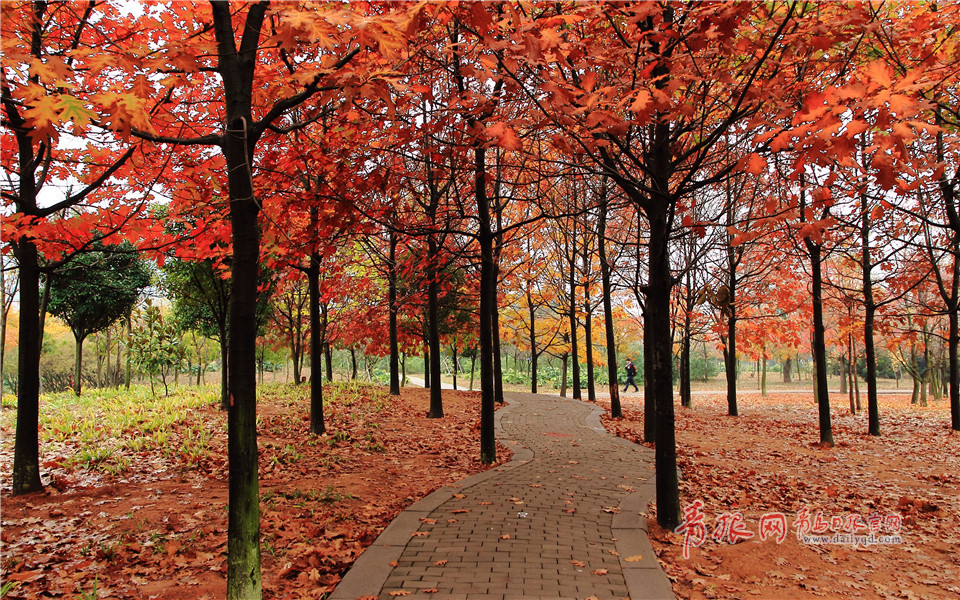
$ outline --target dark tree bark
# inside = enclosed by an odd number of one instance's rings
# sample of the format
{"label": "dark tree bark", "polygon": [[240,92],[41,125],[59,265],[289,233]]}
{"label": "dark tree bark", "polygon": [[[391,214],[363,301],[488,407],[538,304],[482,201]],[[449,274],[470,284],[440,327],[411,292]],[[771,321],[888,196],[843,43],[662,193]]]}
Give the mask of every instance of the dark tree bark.
{"label": "dark tree bark", "polygon": [[[657,515],[658,523],[666,529],[675,529],[680,523],[680,506],[677,474],[673,395],[672,348],[672,336],[670,328],[670,300],[672,285],[672,277],[669,260],[669,236],[670,232],[669,203],[666,199],[652,198],[646,213],[650,228],[649,271],[650,277],[646,295],[647,299],[644,325],[645,343],[650,345],[650,367],[652,396],[656,402],[656,445],[655,456]],[[663,160],[668,161],[665,147]]]}
{"label": "dark tree bark", "polygon": [[[565,352],[562,356],[561,379],[560,396],[565,398],[567,390],[567,383],[569,352]],[[569,336],[564,336],[569,340]]]}
{"label": "dark tree bark", "polygon": [[[425,370],[430,369],[430,403],[427,418],[443,418],[442,393],[442,377],[439,306],[439,279],[440,275],[438,261],[439,246],[436,232],[430,231],[427,236],[428,255],[424,261],[428,290],[427,317],[427,341],[429,349],[429,363],[425,365]],[[426,211],[428,222],[432,224],[436,223],[440,197],[440,193],[431,178],[430,193],[430,200]]]}
{"label": "dark tree bark", "polygon": [[813,334],[813,355],[816,374],[815,387],[819,417],[820,442],[826,444],[833,445],[833,441],[827,378],[827,369],[825,335],[823,315],[822,288],[822,267],[821,246],[808,239],[805,242],[811,262],[812,274]]}
{"label": "dark tree bark", "polygon": [[458,389],[458,350],[456,342],[451,345],[452,363],[452,369],[453,389],[456,390]]}
{"label": "dark tree bark", "polygon": [[601,190],[600,212],[598,222],[598,249],[601,272],[602,298],[605,322],[605,338],[607,353],[608,383],[611,405],[611,417],[616,418],[622,418],[622,410],[619,397],[618,368],[612,309],[611,267],[607,256],[605,234],[608,205],[606,195],[606,184]]}
{"label": "dark tree bark", "polygon": [[431,371],[432,373],[430,358],[429,343],[425,336],[424,343],[424,353],[423,357],[424,369],[424,388],[431,388],[432,381],[431,380]]}
{"label": "dark tree bark", "polygon": [[[738,366],[736,344],[736,317],[732,315],[727,318],[726,325],[727,329],[725,357],[725,365],[727,392],[728,416],[738,416],[737,393],[737,374]],[[731,300],[733,292],[731,289]]]}
{"label": "dark tree bark", "polygon": [[[324,359],[326,374],[326,378],[328,382],[333,382],[332,355],[332,349],[330,341],[325,339],[324,346]],[[325,323],[326,325],[326,318]]]}
{"label": "dark tree bark", "polygon": [[320,302],[320,285],[319,281],[320,265],[320,256],[315,252],[310,255],[310,264],[307,270],[309,303],[309,315],[311,326],[310,346],[311,368],[310,385],[311,389],[310,433],[317,435],[322,435],[326,432],[323,401],[323,384],[321,370],[324,338]]}
{"label": "dark tree bark", "polygon": [[[874,336],[875,318],[877,307],[873,291],[871,250],[869,237],[870,229],[870,218],[865,192],[862,196],[861,235],[862,259],[862,281],[864,305],[864,346],[866,369],[868,416],[868,434],[875,436],[880,436],[880,423],[878,403],[877,374]],[[854,377],[856,361],[851,351],[850,367]]]}
{"label": "dark tree bark", "polygon": [[572,379],[572,399],[581,399],[580,373],[578,345],[577,324],[576,265],[577,256],[576,243],[576,228],[570,235],[572,247],[570,250],[568,280],[569,292],[569,313],[571,357]]}
{"label": "dark tree bark", "polygon": [[[20,294],[19,336],[18,357],[17,422],[15,437],[13,479],[13,495],[20,495],[42,490],[39,467],[39,424],[40,362],[42,330],[39,324],[40,290],[40,274],[38,252],[32,239],[20,238],[13,245],[19,263],[21,287]],[[20,195],[24,198],[25,178],[21,176]]]}
{"label": "dark tree bark", "polygon": [[529,314],[529,336],[531,360],[531,393],[536,394],[538,391],[538,359],[539,355],[537,346],[536,331],[536,310],[532,300],[532,295],[528,284],[526,291],[527,303]]}
{"label": "dark tree bark", "polygon": [[390,363],[390,394],[394,396],[400,396],[399,350],[398,327],[397,285],[396,256],[397,239],[395,232],[391,230],[389,236],[388,281],[389,325]]}
{"label": "dark tree bark", "polygon": [[497,274],[493,253],[493,235],[491,229],[490,209],[486,188],[486,178],[485,149],[477,144],[474,148],[475,197],[477,204],[479,227],[477,236],[480,248],[481,265],[480,282],[479,333],[481,363],[481,386],[480,457],[483,464],[491,464],[496,461],[496,450],[494,420],[495,391],[494,382],[494,362],[495,356],[493,339],[494,315],[497,298]]}
{"label": "dark tree bark", "polygon": [[81,396],[82,386],[82,368],[83,344],[86,336],[75,336],[74,378],[74,384],[73,388],[76,396]]}
{"label": "dark tree bark", "polygon": [[252,127],[251,97],[259,38],[267,3],[254,4],[248,10],[240,48],[236,47],[230,7],[226,2],[213,2],[212,7],[214,28],[219,49],[218,71],[222,78],[225,96],[225,127],[221,148],[226,161],[233,248],[230,311],[230,335],[229,362],[232,366],[229,375],[230,404],[228,412],[229,501],[228,522],[228,598],[257,598],[261,597],[258,455],[256,432],[256,361],[257,307],[259,276],[259,211],[252,180],[253,151],[258,135]]}
{"label": "dark tree bark", "polygon": [[689,315],[689,311],[685,311],[683,319],[683,329],[681,341],[681,348],[679,361],[680,393],[680,398],[681,406],[688,408],[692,407],[691,372],[690,364],[691,360],[691,320]]}
{"label": "dark tree bark", "polygon": [[[442,379],[439,322],[439,285],[435,265],[428,267],[428,327],[429,361],[428,368],[430,372],[430,405],[427,418],[443,418],[442,393]],[[428,239],[431,257],[435,256],[437,251],[436,244]],[[433,259],[428,259],[428,265],[433,263]]]}
{"label": "dark tree bark", "polygon": [[[960,353],[960,281],[960,264],[960,210],[958,210],[958,187],[960,187],[960,171],[954,163],[952,176],[947,168],[943,168],[938,182],[949,227],[952,232],[951,241],[951,249],[953,255],[951,293],[947,295],[944,285],[940,283],[941,295],[946,301],[948,310],[949,328],[948,334],[949,388],[951,419],[951,427],[953,431],[960,431],[960,365],[957,360]],[[942,130],[937,133],[936,142],[937,163],[946,164],[944,147],[944,135]],[[939,126],[944,125],[943,108],[938,108],[936,112],[936,121]]]}
{"label": "dark tree bark", "polygon": [[[229,410],[230,403],[229,384],[229,333],[227,327],[227,323],[223,322],[220,326],[219,342],[221,355],[221,401],[220,406],[221,410],[225,412]],[[127,377],[128,387],[130,378],[128,373]],[[129,355],[128,357],[128,372],[129,370]]]}
{"label": "dark tree bark", "polygon": [[[735,248],[728,242],[727,247],[727,257],[728,277],[726,283],[729,301],[727,305],[726,320],[726,341],[727,351],[725,355],[725,364],[728,411],[728,416],[738,416],[737,385],[738,371],[737,348],[737,309],[736,300],[739,281],[737,274],[738,259]],[[733,222],[731,198],[728,210],[728,222]]]}
{"label": "dark tree bark", "polygon": [[[494,385],[495,403],[500,404],[504,404],[502,372],[502,359],[499,320],[499,311],[496,299],[494,299],[493,313],[492,318],[492,338],[494,349]],[[494,276],[499,282],[499,263],[494,252],[494,267],[495,272]]]}
{"label": "dark tree bark", "polygon": [[649,342],[648,334],[646,328],[646,323],[649,318],[647,314],[646,308],[644,308],[644,334],[643,351],[644,361],[643,365],[644,381],[644,442],[649,443],[656,443],[657,439],[657,424],[656,411],[657,399],[653,385],[653,376],[652,367],[653,361],[651,351],[652,346]]}

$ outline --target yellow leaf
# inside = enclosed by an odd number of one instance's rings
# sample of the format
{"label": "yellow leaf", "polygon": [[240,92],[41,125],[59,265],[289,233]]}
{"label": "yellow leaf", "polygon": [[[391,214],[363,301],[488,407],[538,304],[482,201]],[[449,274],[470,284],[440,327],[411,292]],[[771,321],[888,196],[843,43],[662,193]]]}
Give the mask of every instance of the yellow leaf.
{"label": "yellow leaf", "polygon": [[59,95],[52,94],[39,97],[32,101],[29,107],[24,110],[24,116],[27,125],[33,129],[32,135],[36,139],[41,139],[45,137],[58,138],[58,133],[55,126],[61,121],[57,107],[59,100]]}
{"label": "yellow leaf", "polygon": [[624,558],[625,562],[637,562],[643,559],[642,555],[637,554],[639,555],[634,555]]}
{"label": "yellow leaf", "polygon": [[30,70],[30,74],[37,76],[40,82],[61,87],[69,86],[68,80],[70,75],[70,70],[61,58],[56,56],[48,56],[43,59],[35,57],[31,59]]}
{"label": "yellow leaf", "polygon": [[88,109],[81,100],[75,97],[67,95],[61,95],[56,105],[60,113],[59,117],[61,122],[73,120],[75,128],[74,133],[78,133],[84,129],[96,115],[93,111]]}

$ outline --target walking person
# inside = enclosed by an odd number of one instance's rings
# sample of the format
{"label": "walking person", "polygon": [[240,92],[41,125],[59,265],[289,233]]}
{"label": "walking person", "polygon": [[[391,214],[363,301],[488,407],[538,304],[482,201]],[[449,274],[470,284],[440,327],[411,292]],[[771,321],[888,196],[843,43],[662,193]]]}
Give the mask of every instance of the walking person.
{"label": "walking person", "polygon": [[637,372],[636,368],[630,359],[627,359],[625,368],[626,376],[626,384],[622,392],[626,392],[629,386],[633,385],[634,389],[638,392],[639,390],[634,380]]}

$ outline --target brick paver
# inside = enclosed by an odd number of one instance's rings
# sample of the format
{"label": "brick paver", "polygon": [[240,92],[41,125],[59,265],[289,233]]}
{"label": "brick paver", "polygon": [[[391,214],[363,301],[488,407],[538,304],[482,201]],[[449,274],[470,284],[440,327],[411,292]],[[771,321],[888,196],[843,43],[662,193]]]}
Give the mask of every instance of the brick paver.
{"label": "brick paver", "polygon": [[513,461],[437,491],[401,513],[361,557],[329,598],[336,600],[375,596],[388,600],[401,591],[405,598],[500,600],[528,598],[617,599],[673,598],[670,585],[650,547],[643,511],[653,498],[653,452],[607,433],[598,421],[602,410],[594,405],[550,396],[507,393],[508,407],[497,411],[498,439],[514,449]]}

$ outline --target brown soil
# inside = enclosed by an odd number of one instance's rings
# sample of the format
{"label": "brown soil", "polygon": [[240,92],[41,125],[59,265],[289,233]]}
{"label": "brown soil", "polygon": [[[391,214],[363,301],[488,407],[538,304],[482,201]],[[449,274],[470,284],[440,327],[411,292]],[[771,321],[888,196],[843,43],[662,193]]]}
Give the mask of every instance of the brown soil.
{"label": "brown soil", "polygon": [[[681,470],[681,506],[685,508],[701,499],[707,538],[701,547],[690,547],[688,560],[683,557],[684,536],[657,526],[653,507],[648,521],[654,546],[679,598],[775,598],[779,599],[848,598],[960,598],[960,569],[956,549],[960,540],[960,436],[949,429],[949,409],[945,400],[925,408],[910,405],[909,396],[880,397],[881,437],[868,436],[865,412],[854,416],[843,410],[833,410],[834,448],[819,445],[816,405],[809,394],[741,395],[739,405],[741,417],[727,417],[726,395],[694,396],[692,409],[678,408],[676,413],[678,464]],[[831,517],[882,516],[881,534],[892,534],[897,521],[886,522],[887,514],[901,517],[900,543],[879,543],[865,546],[848,543],[816,544],[797,540],[798,512],[807,507],[812,524],[818,511],[828,523]],[[604,419],[607,426],[621,436],[637,441],[642,437],[643,401],[624,400],[625,420]],[[718,516],[740,514],[754,538],[734,543],[718,532]],[[783,513],[787,520],[787,536],[780,544],[772,536],[760,542],[758,524],[764,513]],[[857,534],[869,535],[869,524]]]}
{"label": "brown soil", "polygon": [[[401,397],[384,405],[362,397],[352,404],[326,407],[327,435],[308,435],[309,403],[304,385],[278,397],[261,397],[259,429],[263,596],[274,598],[319,598],[333,587],[355,559],[401,510],[434,490],[485,468],[478,460],[479,393],[444,391],[445,419],[425,419],[429,401],[426,390],[405,389]],[[54,481],[43,493],[2,498],[2,581],[19,583],[7,598],[73,598],[96,589],[98,598],[161,599],[224,598],[226,582],[226,524],[228,494],[225,459],[225,415],[211,407],[197,414],[213,436],[211,458],[196,464],[177,457],[137,456],[128,471],[116,476],[80,469],[67,472],[42,455],[43,473]],[[9,477],[11,456],[9,432],[4,432],[3,473]],[[499,447],[499,458],[509,458],[509,450]]]}

